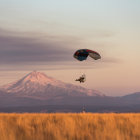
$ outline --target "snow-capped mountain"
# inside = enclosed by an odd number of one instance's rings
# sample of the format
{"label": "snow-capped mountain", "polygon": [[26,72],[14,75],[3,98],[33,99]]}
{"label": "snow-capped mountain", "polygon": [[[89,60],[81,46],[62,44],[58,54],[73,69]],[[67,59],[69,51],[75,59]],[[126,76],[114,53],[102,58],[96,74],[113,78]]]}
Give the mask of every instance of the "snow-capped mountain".
{"label": "snow-capped mountain", "polygon": [[[17,81],[10,84],[5,85],[0,88],[0,111],[4,112],[3,111],[2,107],[4,107],[7,112],[11,111],[11,107],[13,107],[13,112],[17,111],[19,107],[19,112],[26,111],[28,112],[37,111],[37,109],[42,110],[45,105],[45,109],[47,109],[47,112],[55,111],[68,110],[71,112],[73,110],[79,111],[77,109],[78,107],[89,106],[89,111],[97,111],[97,112],[102,110],[121,111],[139,111],[140,108],[139,93],[128,95],[121,97],[116,97],[106,96],[95,90],[83,88],[83,87],[70,84],[57,80],[44,74],[44,73],[34,71]],[[70,111],[68,108],[69,104],[70,106]]]}
{"label": "snow-capped mountain", "polygon": [[82,96],[80,97],[87,96],[105,96],[99,92],[95,90],[83,88],[84,87],[74,85],[72,84],[65,83],[48,76],[43,73],[35,71],[33,71],[21,79],[13,83],[11,83],[2,87],[3,91],[10,94],[10,93],[17,96],[29,97],[40,98],[44,98],[48,99],[53,98],[55,97],[60,98],[68,96]]}

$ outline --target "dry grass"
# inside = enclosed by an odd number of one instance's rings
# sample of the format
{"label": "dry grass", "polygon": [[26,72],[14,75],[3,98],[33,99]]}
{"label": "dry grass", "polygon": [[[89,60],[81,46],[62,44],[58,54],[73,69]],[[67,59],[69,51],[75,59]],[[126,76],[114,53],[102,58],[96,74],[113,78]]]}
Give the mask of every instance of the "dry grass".
{"label": "dry grass", "polygon": [[56,113],[52,114],[0,114],[0,140],[140,140],[140,114],[97,114],[87,113],[73,114],[71,113],[67,114]]}

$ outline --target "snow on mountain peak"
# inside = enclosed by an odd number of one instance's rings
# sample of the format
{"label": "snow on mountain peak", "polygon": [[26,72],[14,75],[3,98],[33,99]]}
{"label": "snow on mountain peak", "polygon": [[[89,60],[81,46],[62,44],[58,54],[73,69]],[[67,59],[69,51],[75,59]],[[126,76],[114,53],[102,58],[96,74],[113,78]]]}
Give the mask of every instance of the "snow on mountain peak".
{"label": "snow on mountain peak", "polygon": [[3,86],[3,89],[7,91],[7,92],[14,93],[20,92],[21,94],[21,92],[24,93],[31,93],[40,92],[44,92],[47,86],[50,85],[56,86],[62,82],[58,83],[60,82],[56,80],[50,77],[49,77],[43,73],[35,71],[34,71],[30,73],[26,75],[26,76],[19,80],[13,83],[11,83],[7,85]]}
{"label": "snow on mountain peak", "polygon": [[44,96],[56,96],[61,95],[66,96],[104,96],[97,91],[89,89],[84,88],[80,86],[78,86],[71,84],[65,83],[50,77],[49,77],[43,73],[35,71],[32,72],[28,74],[24,77],[16,82],[3,86],[3,88],[6,92],[11,93],[19,93],[16,95],[33,96],[40,96],[40,98],[42,93],[43,95]]}
{"label": "snow on mountain peak", "polygon": [[23,83],[28,82],[39,83],[41,85],[45,85],[49,83],[53,83],[56,81],[52,78],[47,76],[43,73],[35,71],[34,71],[30,73],[21,79]]}

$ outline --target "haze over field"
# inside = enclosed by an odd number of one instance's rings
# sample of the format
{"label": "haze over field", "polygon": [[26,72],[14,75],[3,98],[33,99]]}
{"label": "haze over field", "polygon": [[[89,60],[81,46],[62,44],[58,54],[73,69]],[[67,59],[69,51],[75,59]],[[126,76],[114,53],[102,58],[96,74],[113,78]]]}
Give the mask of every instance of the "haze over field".
{"label": "haze over field", "polygon": [[[139,54],[140,50],[140,40],[139,42],[140,30],[139,26],[140,24],[140,0],[131,1],[133,0],[110,0],[106,1],[102,0],[85,0],[60,0],[46,1],[42,0],[36,1],[32,0],[28,1],[10,0],[0,0],[0,86],[16,80],[22,77],[27,73],[36,70],[44,72],[48,75],[62,81],[78,85],[80,84],[74,81],[83,73],[85,73],[87,77],[87,81],[82,86],[87,88],[99,90],[104,94],[114,96],[123,95],[140,91],[139,82],[140,84],[140,62],[139,64],[140,56]],[[85,62],[79,62],[73,58],[73,53],[79,48],[88,48],[97,51],[101,54],[102,58],[100,61],[96,62],[89,59]]]}

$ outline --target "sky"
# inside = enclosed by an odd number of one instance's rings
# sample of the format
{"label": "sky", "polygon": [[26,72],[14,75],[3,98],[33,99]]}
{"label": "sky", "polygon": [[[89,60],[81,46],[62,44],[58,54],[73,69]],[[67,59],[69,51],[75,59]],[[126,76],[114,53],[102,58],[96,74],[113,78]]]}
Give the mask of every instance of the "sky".
{"label": "sky", "polygon": [[[82,0],[32,0],[28,1],[18,0],[0,0],[0,85],[3,85],[13,81],[17,80],[32,71],[35,70],[43,72],[50,76],[65,82],[83,86],[84,87],[98,90],[107,95],[112,96],[120,96],[131,93],[140,91],[140,62],[139,64],[140,56],[140,38],[139,40],[140,32],[140,0],[134,0]],[[98,61],[95,61],[90,58],[83,62],[80,62],[73,58],[74,52],[78,49],[82,49],[86,48],[94,50],[100,53],[102,59]],[[82,85],[74,80],[84,73],[86,74],[86,82]]]}

